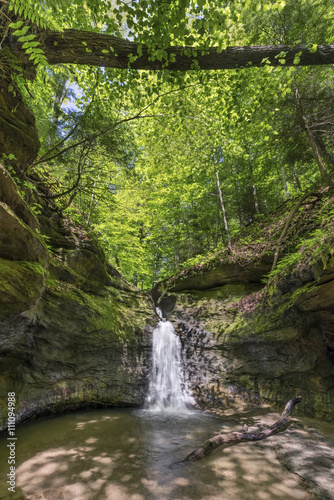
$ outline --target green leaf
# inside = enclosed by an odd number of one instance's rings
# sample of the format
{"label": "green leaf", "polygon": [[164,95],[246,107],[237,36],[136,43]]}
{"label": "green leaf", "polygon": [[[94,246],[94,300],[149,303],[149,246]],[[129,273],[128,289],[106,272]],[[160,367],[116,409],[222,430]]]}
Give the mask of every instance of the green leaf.
{"label": "green leaf", "polygon": [[26,26],[21,30],[17,30],[13,32],[13,36],[14,35],[19,37],[25,35],[25,33],[29,30],[30,26]]}
{"label": "green leaf", "polygon": [[17,29],[21,27],[24,23],[24,21],[19,21],[15,23],[11,23],[10,22],[9,27],[13,29]]}
{"label": "green leaf", "polygon": [[21,27],[24,23],[24,21],[17,21],[17,23],[10,23],[9,27],[15,29],[21,28]]}
{"label": "green leaf", "polygon": [[32,41],[28,42],[25,42],[22,46],[23,49],[25,49],[29,47],[36,47],[41,44],[40,43],[36,41]]}
{"label": "green leaf", "polygon": [[33,40],[36,38],[36,35],[32,34],[24,36],[23,36],[19,38],[19,42],[25,42]]}

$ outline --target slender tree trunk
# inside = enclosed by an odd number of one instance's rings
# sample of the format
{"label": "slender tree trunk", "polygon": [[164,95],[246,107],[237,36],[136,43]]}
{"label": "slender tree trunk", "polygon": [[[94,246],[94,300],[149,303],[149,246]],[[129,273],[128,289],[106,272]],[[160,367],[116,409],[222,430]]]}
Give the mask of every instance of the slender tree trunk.
{"label": "slender tree trunk", "polygon": [[299,89],[295,83],[295,95],[297,107],[306,133],[308,138],[316,160],[320,173],[322,180],[328,185],[332,184],[331,180],[327,172],[322,158],[321,153],[314,136],[311,130],[306,116],[303,109],[300,98]]}
{"label": "slender tree trunk", "polygon": [[[49,147],[52,143],[52,136],[57,130],[58,125],[59,121],[59,117],[61,112],[61,107],[65,99],[68,90],[70,85],[70,81],[68,80],[64,82],[63,88],[59,92],[55,94],[55,99],[53,105],[53,111],[51,120],[51,124],[46,142],[46,146]],[[60,87],[60,82],[59,85]]]}
{"label": "slender tree trunk", "polygon": [[252,187],[253,185],[253,194],[254,200],[255,211],[258,216],[260,212],[259,210],[259,206],[257,194],[256,186],[253,182]]}
{"label": "slender tree trunk", "polygon": [[276,246],[276,250],[274,256],[273,264],[272,265],[271,272],[275,270],[278,260],[280,247],[283,240],[288,230],[292,220],[301,205],[304,201],[306,199],[313,194],[312,192],[308,192],[301,196],[297,203],[291,211],[287,219],[281,234],[279,238]]}
{"label": "slender tree trunk", "polygon": [[259,208],[259,204],[257,195],[257,191],[256,186],[254,180],[253,170],[252,163],[250,162],[248,162],[248,167],[250,174],[252,189],[254,203],[255,213],[258,214],[260,213]]}
{"label": "slender tree trunk", "polygon": [[154,269],[153,280],[153,284],[152,288],[154,287],[157,282],[158,270],[159,255],[158,254],[158,245],[156,245],[156,249],[154,259]]}
{"label": "slender tree trunk", "polygon": [[316,141],[322,153],[323,158],[326,164],[329,168],[331,170],[333,170],[334,166],[334,157],[328,150],[323,139],[320,134],[316,134]]}
{"label": "slender tree trunk", "polygon": [[232,172],[234,177],[235,183],[234,181],[235,186],[236,200],[237,204],[239,221],[240,226],[241,230],[244,226],[243,217],[243,211],[242,206],[240,202],[241,198],[239,182],[238,180],[236,168],[234,165],[232,168]]}
{"label": "slender tree trunk", "polygon": [[290,199],[290,194],[288,190],[285,171],[283,164],[281,164],[282,181],[285,194],[286,199]]}
{"label": "slender tree trunk", "polygon": [[232,249],[230,236],[226,215],[225,207],[223,199],[222,192],[220,184],[218,169],[215,160],[213,160],[215,170],[217,186],[220,202],[223,216],[224,224],[228,242],[228,248],[232,253]]}
{"label": "slender tree trunk", "polygon": [[[70,206],[78,192],[80,185],[81,178],[85,164],[89,154],[90,149],[89,147],[85,153],[84,152],[84,148],[79,159],[78,164],[77,178],[75,183],[70,190],[67,191],[67,194],[71,193],[70,197],[68,201],[62,208],[62,210],[64,210]],[[55,196],[52,197],[55,198]]]}
{"label": "slender tree trunk", "polygon": [[278,145],[277,148],[277,155],[281,171],[282,177],[282,181],[283,187],[285,194],[286,199],[290,199],[290,194],[288,190],[286,178],[286,175],[284,167]]}
{"label": "slender tree trunk", "polygon": [[216,220],[215,233],[214,244],[214,248],[217,248],[218,244],[219,233],[220,221],[220,212],[219,208],[218,197],[220,195],[217,195],[216,212]]}
{"label": "slender tree trunk", "polygon": [[102,162],[102,157],[98,166],[96,176],[95,176],[93,188],[91,197],[89,210],[88,217],[86,223],[88,227],[90,220],[93,210],[93,205],[95,194],[96,187],[99,174],[99,172],[100,166]]}
{"label": "slender tree trunk", "polygon": [[298,190],[300,190],[301,191],[302,189],[300,181],[296,168],[295,163],[292,168],[293,176],[294,179],[296,183]]}

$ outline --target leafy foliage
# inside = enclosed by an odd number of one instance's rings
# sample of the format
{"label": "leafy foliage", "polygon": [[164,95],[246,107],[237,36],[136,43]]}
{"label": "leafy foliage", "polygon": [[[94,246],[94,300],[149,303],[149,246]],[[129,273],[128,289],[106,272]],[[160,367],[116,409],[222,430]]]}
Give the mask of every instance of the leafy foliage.
{"label": "leafy foliage", "polygon": [[[45,161],[60,184],[50,179],[48,195],[82,224],[97,231],[111,261],[126,277],[144,288],[150,288],[155,281],[176,272],[184,266],[202,266],[224,258],[245,258],[235,239],[231,254],[228,241],[241,231],[239,239],[252,253],[272,252],[278,237],[274,229],[272,234],[261,235],[262,224],[278,206],[288,207],[293,196],[324,179],[319,165],[319,155],[328,174],[332,175],[334,163],[333,108],[333,67],[298,68],[302,54],[297,52],[292,68],[285,68],[286,52],[279,53],[280,66],[273,68],[264,59],[262,68],[213,72],[198,70],[196,56],[206,54],[213,46],[220,52],[230,45],[241,46],[267,44],[307,45],[316,53],[318,45],[331,42],[333,35],[333,0],[231,1],[173,0],[169,2],[139,0],[126,2],[119,0],[72,2],[46,0],[41,6],[32,0],[11,0],[10,12],[15,15],[10,26],[37,69],[36,80],[20,86],[25,98],[35,113],[41,140],[40,156],[31,168],[43,168]],[[36,35],[35,25],[55,31],[69,29],[108,34],[137,42],[137,53],[129,54],[129,69],[101,68],[73,65],[47,66],[40,39]],[[165,66],[176,57],[170,48],[178,48],[192,60],[193,71],[183,74],[170,71],[136,71],[130,67],[147,49],[150,61],[162,61]],[[308,252],[318,256],[313,247],[321,242],[321,233],[328,230],[327,224],[300,243]],[[279,264],[275,276],[296,261],[297,253]],[[325,240],[326,251],[331,252],[331,242]]]}

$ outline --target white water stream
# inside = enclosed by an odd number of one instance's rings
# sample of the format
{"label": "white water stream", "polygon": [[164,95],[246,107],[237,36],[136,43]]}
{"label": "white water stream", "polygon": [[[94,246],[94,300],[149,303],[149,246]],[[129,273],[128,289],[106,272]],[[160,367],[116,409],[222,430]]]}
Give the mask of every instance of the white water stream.
{"label": "white water stream", "polygon": [[186,410],[195,402],[187,389],[184,381],[181,358],[181,343],[179,338],[175,333],[172,323],[163,318],[161,310],[157,307],[157,312],[161,320],[153,333],[153,352],[152,367],[148,394],[145,405],[150,410],[174,410],[178,411]]}

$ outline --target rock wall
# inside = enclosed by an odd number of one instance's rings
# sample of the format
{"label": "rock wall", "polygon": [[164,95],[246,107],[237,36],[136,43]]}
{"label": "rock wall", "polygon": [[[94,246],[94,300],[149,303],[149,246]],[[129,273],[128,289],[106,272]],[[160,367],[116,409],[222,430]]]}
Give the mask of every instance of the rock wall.
{"label": "rock wall", "polygon": [[108,265],[103,254],[93,236],[87,235],[83,229],[75,226],[50,202],[39,200],[44,205],[38,221],[30,210],[4,167],[0,165],[0,373],[1,415],[0,426],[5,425],[7,392],[15,392],[17,401],[16,409],[18,421],[24,421],[41,416],[88,406],[138,406],[142,404],[146,390],[148,369],[151,353],[151,332],[156,323],[150,296],[141,293],[127,283],[115,269]]}
{"label": "rock wall", "polygon": [[[35,119],[32,113],[25,105],[18,89],[14,89],[10,92],[8,88],[13,87],[11,80],[3,81],[3,77],[6,73],[5,69],[4,74],[0,76],[0,152],[6,155],[14,154],[16,159],[11,161],[11,165],[15,168],[17,175],[20,175],[26,171],[28,166],[35,158],[38,152],[40,145],[37,130],[35,126]],[[1,71],[5,68],[1,67]]]}
{"label": "rock wall", "polygon": [[[297,409],[297,413],[315,416],[329,421],[334,419],[334,361],[333,336],[334,314],[334,275],[331,266],[324,269],[320,264],[303,276],[288,279],[286,283],[280,283],[277,295],[271,303],[267,300],[256,308],[246,307],[256,301],[263,287],[260,269],[264,275],[270,271],[270,261],[263,262],[259,265],[249,264],[245,266],[223,264],[202,275],[193,276],[189,279],[174,281],[169,293],[160,296],[160,306],[175,326],[182,343],[188,383],[200,407],[228,407],[241,400],[256,403],[269,403],[281,407],[291,398],[301,394],[303,401]],[[306,283],[314,284],[317,275],[316,285],[308,292],[301,293],[294,305],[290,305],[291,295],[296,288]],[[155,290],[155,299],[159,300],[159,292]]]}

